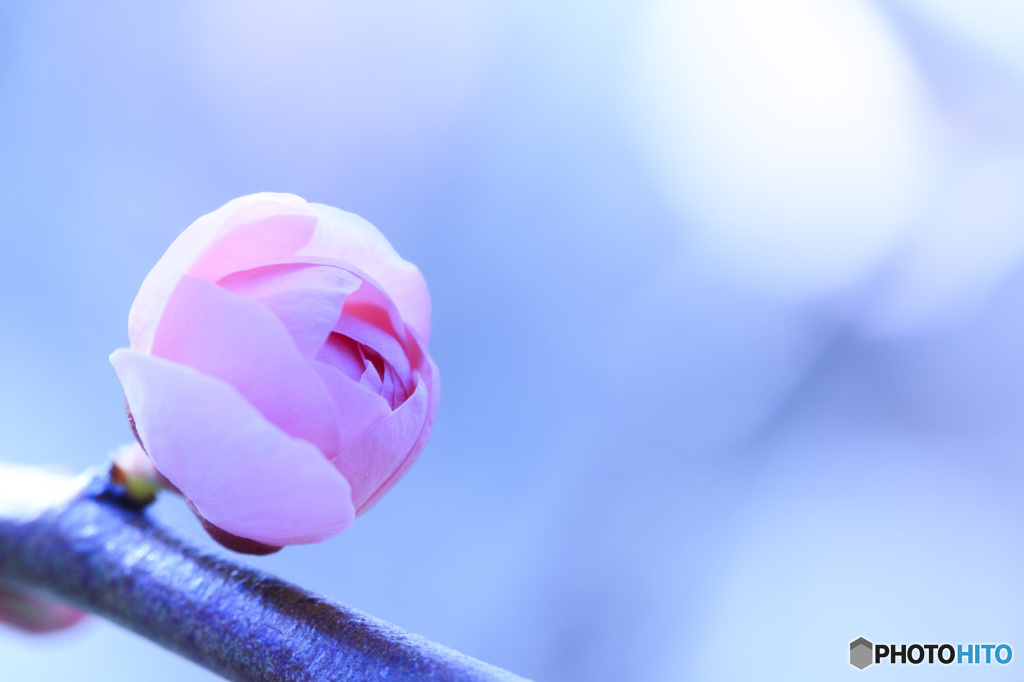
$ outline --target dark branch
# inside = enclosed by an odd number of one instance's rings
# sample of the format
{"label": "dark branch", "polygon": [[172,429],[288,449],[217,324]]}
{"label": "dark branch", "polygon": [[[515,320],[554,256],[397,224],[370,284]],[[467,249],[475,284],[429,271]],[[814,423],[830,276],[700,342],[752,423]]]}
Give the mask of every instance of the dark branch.
{"label": "dark branch", "polygon": [[0,464],[0,581],[40,591],[111,620],[233,681],[269,680],[517,680],[522,678],[400,630],[396,627],[219,556],[198,549],[143,512],[127,509],[104,497],[101,479],[74,479],[41,470]]}

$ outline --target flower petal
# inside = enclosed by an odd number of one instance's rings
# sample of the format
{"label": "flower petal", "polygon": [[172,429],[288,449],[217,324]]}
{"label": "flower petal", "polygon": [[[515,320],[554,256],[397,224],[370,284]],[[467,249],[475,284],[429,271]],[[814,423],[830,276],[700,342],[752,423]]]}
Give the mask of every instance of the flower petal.
{"label": "flower petal", "polygon": [[314,362],[311,366],[319,375],[325,385],[333,400],[338,414],[341,437],[340,451],[359,438],[370,428],[384,419],[391,413],[391,406],[378,394],[370,391],[335,368],[319,362]]}
{"label": "flower petal", "polygon": [[350,338],[377,353],[397,371],[403,382],[407,383],[407,388],[411,390],[411,367],[407,352],[402,343],[395,336],[357,314],[350,313],[347,306],[335,327],[334,331]]}
{"label": "flower petal", "polygon": [[282,323],[269,311],[256,302],[240,297],[206,280],[187,275],[182,278],[166,306],[153,345],[153,355],[186,365],[227,382],[271,422],[290,435],[310,441],[329,458],[340,450],[340,436],[337,421],[338,417],[329,393],[318,376],[300,354]]}
{"label": "flower petal", "polygon": [[357,515],[361,515],[367,511],[402,478],[408,469],[413,465],[424,448],[432,430],[438,406],[440,393],[440,377],[437,367],[429,357],[424,356],[424,360],[417,391],[423,386],[427,387],[427,403],[422,427],[414,444],[395,471],[364,501],[356,503]]}
{"label": "flower petal", "polygon": [[357,276],[341,268],[297,263],[259,267],[231,274],[217,282],[220,286],[242,297],[256,301],[272,312],[286,327],[300,353],[307,359],[313,359],[324,345],[341,315],[343,305],[347,297],[363,284]]}
{"label": "flower petal", "polygon": [[133,349],[148,351],[152,345],[152,341],[164,307],[181,277],[216,235],[217,231],[240,200],[236,199],[215,211],[201,217],[190,225],[171,245],[144,280],[129,312],[129,339]]}
{"label": "flower petal", "polygon": [[350,378],[357,381],[362,375],[365,364],[358,344],[353,340],[333,332],[316,356],[315,360],[337,369]]}
{"label": "flower petal", "polygon": [[315,232],[309,242],[300,250],[300,255],[338,258],[362,270],[382,286],[394,301],[401,316],[419,335],[427,343],[429,339],[431,304],[428,290],[424,278],[416,266],[401,258],[392,246],[376,227],[359,216],[322,204],[308,204],[319,218]]}
{"label": "flower petal", "polygon": [[[310,210],[304,200],[294,195],[262,193],[236,198],[215,211],[200,217],[175,240],[146,277],[129,313],[129,336],[132,348],[145,351],[149,350],[164,307],[181,277],[198,262],[210,258],[204,253],[212,243],[238,229],[271,216],[275,211],[302,212],[308,223]],[[310,223],[301,235],[292,230],[285,232],[293,241],[286,243],[294,254],[311,236],[314,228]]]}
{"label": "flower petal", "polygon": [[407,459],[409,454],[416,444],[422,431],[427,416],[429,401],[427,382],[420,381],[412,395],[387,417],[368,430],[361,438],[345,449],[332,461],[349,481],[352,488],[353,505],[358,509],[378,490]]}
{"label": "flower petal", "polygon": [[292,256],[308,243],[314,232],[317,221],[316,217],[305,203],[269,201],[265,201],[246,205],[228,218],[219,232],[216,240],[212,241],[188,270],[188,274],[215,282],[231,273],[260,266]]}
{"label": "flower petal", "polygon": [[369,360],[364,360],[365,366],[363,373],[358,382],[362,386],[368,390],[376,394],[381,395],[383,390],[383,386],[381,377],[375,365]]}
{"label": "flower petal", "polygon": [[[408,364],[397,359],[406,352],[402,349],[407,341],[406,336],[408,327],[401,317],[395,303],[373,278],[359,268],[338,259],[304,255],[300,256],[263,259],[258,268],[313,266],[340,269],[361,280],[361,285],[354,291],[348,294],[344,300],[343,311],[345,317],[357,318],[360,325],[372,325],[380,332],[391,336],[393,340],[382,339],[390,348],[389,354],[393,357],[399,366]],[[334,331],[344,334],[346,328],[340,320]]]}
{"label": "flower petal", "polygon": [[128,349],[117,350],[110,357],[123,386],[142,441],[158,470],[185,494],[205,519],[229,533],[274,546],[321,541],[342,531],[354,520],[349,483],[311,443],[289,436],[269,422],[229,384],[186,366]]}

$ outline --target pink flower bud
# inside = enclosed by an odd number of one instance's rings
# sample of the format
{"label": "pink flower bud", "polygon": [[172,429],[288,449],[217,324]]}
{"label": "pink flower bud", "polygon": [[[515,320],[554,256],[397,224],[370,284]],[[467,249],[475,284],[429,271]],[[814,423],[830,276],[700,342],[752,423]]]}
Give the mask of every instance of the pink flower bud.
{"label": "pink flower bud", "polygon": [[19,629],[34,633],[46,633],[61,630],[72,626],[84,618],[84,613],[54,600],[47,599],[22,590],[8,587],[0,587],[0,622],[13,626]]}
{"label": "pink flower bud", "polygon": [[430,299],[425,282],[417,267],[402,259],[376,228],[355,215],[289,195],[264,193],[240,198],[197,220],[175,241],[146,278],[128,316],[131,348],[115,350],[110,359],[123,385],[137,436],[158,471],[187,498],[202,520],[226,534],[269,547],[316,542],[337,534],[377,501],[406,471],[424,447],[433,423],[439,394],[439,374],[427,351],[430,328]]}

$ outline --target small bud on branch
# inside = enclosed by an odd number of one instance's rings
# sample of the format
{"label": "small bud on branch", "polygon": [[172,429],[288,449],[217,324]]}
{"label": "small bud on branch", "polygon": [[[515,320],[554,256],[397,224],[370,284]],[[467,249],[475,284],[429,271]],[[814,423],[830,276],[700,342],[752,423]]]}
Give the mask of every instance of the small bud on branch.
{"label": "small bud on branch", "polygon": [[35,590],[111,620],[230,680],[248,682],[260,680],[320,681],[365,679],[498,681],[522,678],[431,642],[227,558],[194,547],[142,511],[119,504],[119,497],[110,493],[109,479],[100,474],[74,481],[67,476],[38,469],[0,464],[0,583]]}

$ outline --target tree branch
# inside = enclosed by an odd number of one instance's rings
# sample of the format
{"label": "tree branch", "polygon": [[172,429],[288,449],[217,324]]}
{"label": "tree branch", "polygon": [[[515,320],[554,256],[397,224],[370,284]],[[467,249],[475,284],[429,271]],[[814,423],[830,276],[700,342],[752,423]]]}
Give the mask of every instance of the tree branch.
{"label": "tree branch", "polygon": [[247,682],[261,680],[357,680],[383,678],[390,680],[520,680],[517,676],[434,643],[221,556],[198,549],[143,512],[126,508],[111,496],[105,475],[97,474],[76,479],[38,469],[0,464],[0,581],[40,591],[115,622],[228,679]]}

